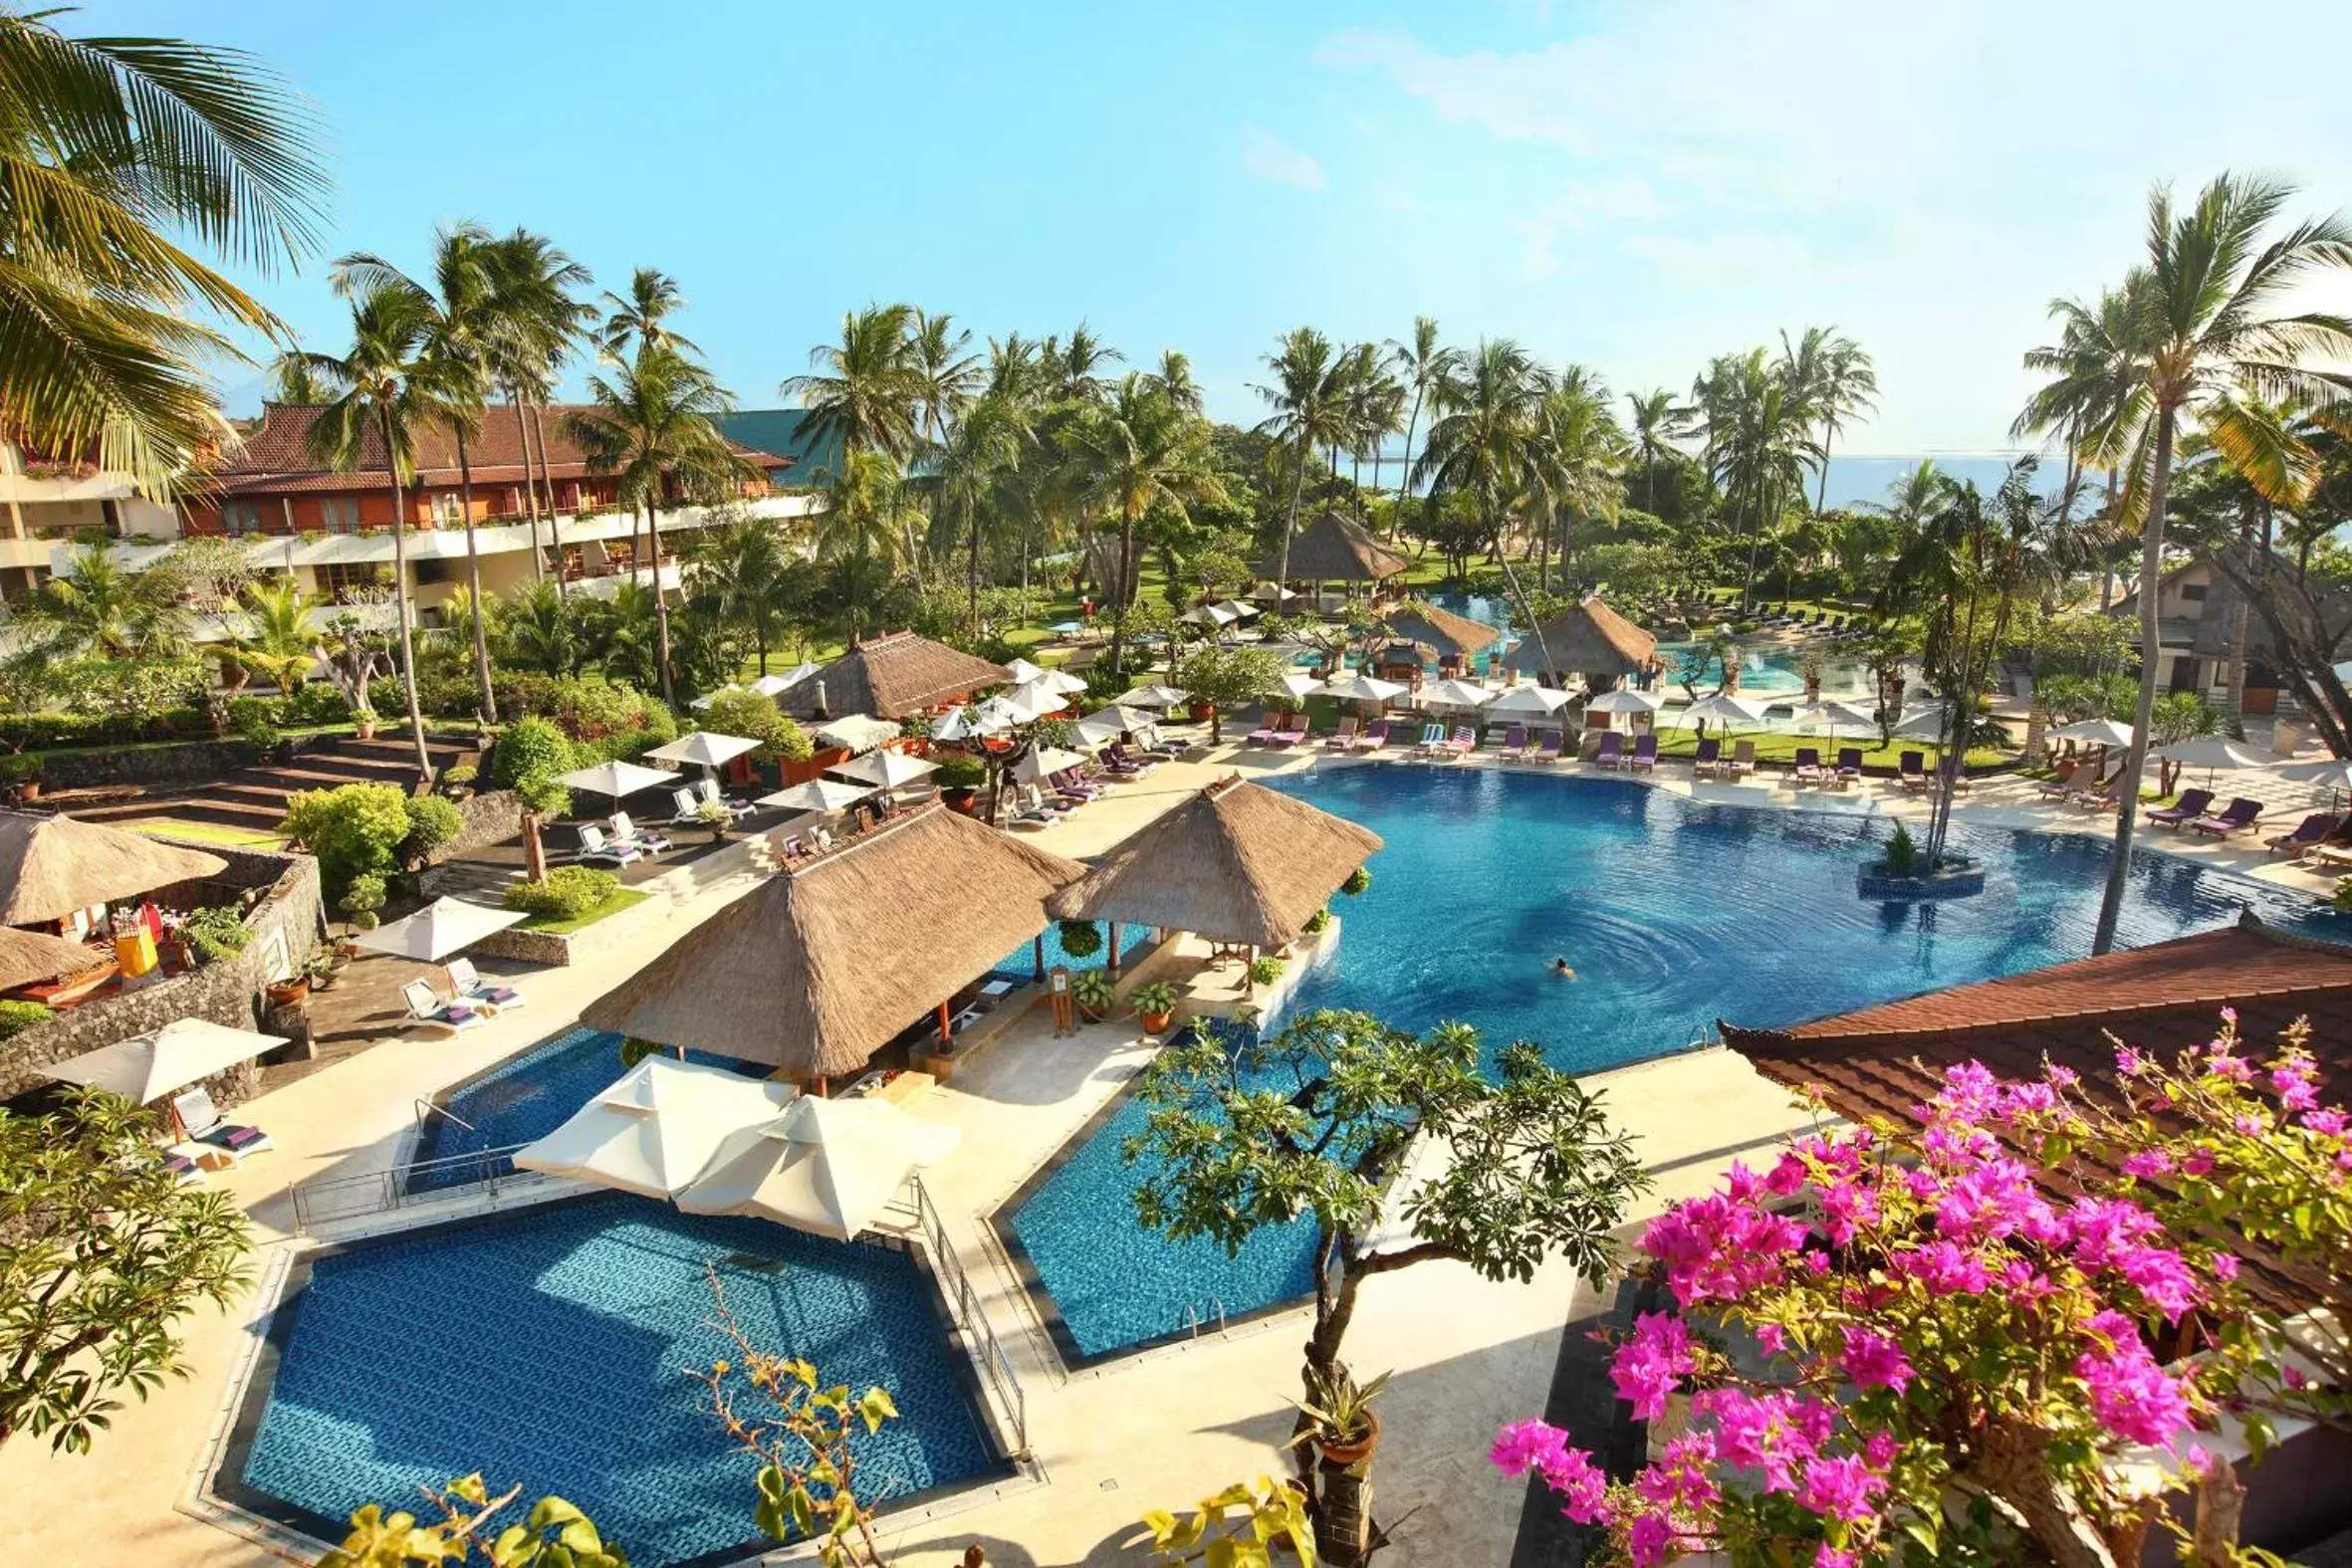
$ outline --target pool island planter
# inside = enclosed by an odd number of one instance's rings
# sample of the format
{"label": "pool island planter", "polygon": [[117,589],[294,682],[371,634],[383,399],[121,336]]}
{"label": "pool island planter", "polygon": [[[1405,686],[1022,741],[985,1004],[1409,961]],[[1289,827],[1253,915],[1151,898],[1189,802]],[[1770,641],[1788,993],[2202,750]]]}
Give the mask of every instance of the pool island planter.
{"label": "pool island planter", "polygon": [[1857,871],[1857,893],[1861,898],[1885,902],[1940,900],[1974,895],[1984,892],[1987,879],[1986,867],[1980,862],[1955,858],[1933,869],[1898,875],[1887,870],[1883,861],[1862,866]]}

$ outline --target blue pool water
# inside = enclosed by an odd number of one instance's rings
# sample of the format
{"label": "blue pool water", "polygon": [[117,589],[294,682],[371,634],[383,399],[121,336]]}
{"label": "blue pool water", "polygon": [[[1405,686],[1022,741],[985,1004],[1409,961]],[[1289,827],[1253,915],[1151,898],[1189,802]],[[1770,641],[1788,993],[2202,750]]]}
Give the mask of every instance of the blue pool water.
{"label": "blue pool water", "polygon": [[[1798,652],[1784,643],[1743,643],[1740,696],[1800,697],[1804,688],[1803,676],[1797,666]],[[1720,660],[1702,654],[1698,643],[1661,643],[1657,651],[1667,664],[1663,685],[1668,694],[1679,699],[1681,683],[1688,679],[1705,696],[1722,682]],[[1823,690],[1830,695],[1868,690],[1868,668],[1859,659],[1828,657],[1824,671]]]}
{"label": "blue pool water", "polygon": [[[1334,901],[1344,927],[1332,961],[1302,980],[1289,1010],[1350,1007],[1418,1030],[1452,1018],[1478,1025],[1491,1049],[1527,1037],[1562,1068],[1587,1072],[1684,1047],[1706,1036],[1719,1016],[1766,1027],[2086,956],[2109,855],[2097,837],[1956,826],[1956,847],[1985,859],[1992,875],[1984,895],[1941,904],[1881,905],[1855,897],[1854,867],[1888,826],[1864,813],[1706,805],[1628,782],[1375,766],[1267,781],[1382,834],[1367,893]],[[1234,1315],[1301,1294],[1311,1229],[1260,1234],[1237,1260],[1210,1245],[1177,1247],[1135,1226],[1131,1201],[1137,1173],[1118,1154],[1143,1112],[1128,1102],[1014,1210],[1009,1222],[1081,1355],[1095,1356],[1178,1332],[1213,1299]],[[2249,905],[2262,919],[2342,940],[2350,926],[2306,899],[2159,854],[2135,859],[2119,940],[2134,947],[2225,924]],[[1567,957],[1579,979],[1550,975],[1554,955]]]}
{"label": "blue pool water", "polygon": [[999,1470],[956,1354],[946,1342],[929,1281],[905,1252],[815,1237],[755,1220],[682,1216],[667,1206],[619,1194],[431,1231],[319,1257],[296,1301],[252,1446],[224,1477],[311,1515],[314,1529],[370,1502],[414,1508],[419,1491],[479,1469],[494,1489],[520,1483],[523,1501],[560,1494],[583,1509],[643,1568],[678,1563],[750,1542],[756,1462],[733,1447],[704,1409],[709,1395],[686,1374],[734,1350],[714,1327],[706,1266],[716,1269],[730,1306],[756,1346],[812,1360],[827,1382],[887,1389],[903,1417],[854,1442],[861,1494],[897,1499]]}
{"label": "blue pool water", "polygon": [[[1108,938],[1107,928],[1097,922],[1097,931],[1105,947],[1084,960],[1070,958],[1062,947],[1059,926],[1058,922],[1045,928],[1045,963],[1049,970],[1058,965],[1067,965],[1073,970],[1102,967],[1105,961]],[[1030,944],[1025,944],[994,967],[990,975],[1023,984],[1034,982],[1036,974],[1034,949]],[[1127,924],[1121,926],[1120,940],[1122,960],[1148,943],[1152,936],[1150,928]]]}

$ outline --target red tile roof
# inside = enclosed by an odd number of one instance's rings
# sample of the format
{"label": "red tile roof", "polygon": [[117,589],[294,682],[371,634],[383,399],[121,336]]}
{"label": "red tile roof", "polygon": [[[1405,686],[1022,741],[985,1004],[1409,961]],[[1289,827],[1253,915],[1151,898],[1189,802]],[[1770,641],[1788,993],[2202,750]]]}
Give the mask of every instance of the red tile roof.
{"label": "red tile roof", "polygon": [[[369,430],[360,469],[349,473],[333,471],[309,453],[308,434],[320,411],[316,407],[267,404],[261,425],[247,434],[240,450],[223,458],[213,472],[220,491],[226,495],[325,492],[386,488],[389,482],[380,438]],[[522,483],[524,458],[517,418],[512,408],[497,404],[486,410],[478,431],[469,437],[467,457],[475,484],[489,485]],[[417,432],[415,458],[419,486],[442,487],[459,483],[455,442],[447,428],[435,424]],[[548,471],[557,479],[583,478],[591,474],[579,447],[565,432],[565,415],[579,405],[550,405],[544,412]],[[731,443],[739,454],[765,469],[787,468],[794,460]],[[538,457],[538,428],[532,434],[534,460]]]}
{"label": "red tile roof", "polygon": [[[2352,947],[2297,936],[2261,924],[2248,913],[2236,926],[1829,1016],[1784,1029],[1747,1028],[1719,1020],[1721,1038],[1766,1077],[1793,1088],[1817,1090],[1835,1112],[1855,1121],[1874,1116],[1909,1122],[1913,1108],[1933,1095],[1947,1067],[1974,1059],[2007,1078],[2038,1076],[2047,1062],[2073,1069],[2087,1093],[2113,1097],[2117,1040],[2165,1058],[2214,1037],[2224,1006],[2236,1008],[2240,1033],[2254,1046],[2268,1046],[2291,1022],[2308,1018],[2325,1102],[2352,1103]],[[2280,1261],[2248,1246],[2255,1284],[2276,1302],[2300,1307],[2315,1298]]]}

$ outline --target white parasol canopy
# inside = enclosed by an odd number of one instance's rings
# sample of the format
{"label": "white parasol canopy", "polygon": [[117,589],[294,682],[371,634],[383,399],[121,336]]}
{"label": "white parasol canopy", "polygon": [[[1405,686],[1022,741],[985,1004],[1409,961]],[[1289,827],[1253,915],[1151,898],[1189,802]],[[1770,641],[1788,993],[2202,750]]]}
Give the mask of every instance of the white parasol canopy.
{"label": "white parasol canopy", "polygon": [[1141,709],[1162,710],[1174,707],[1184,702],[1190,694],[1186,691],[1159,684],[1150,684],[1132,689],[1115,699],[1116,706]]}
{"label": "white parasol canopy", "polygon": [[899,724],[867,715],[848,715],[822,725],[815,732],[816,737],[829,745],[841,747],[854,752],[865,752],[901,734]]}
{"label": "white parasol canopy", "polygon": [[1055,774],[1082,766],[1085,759],[1075,753],[1052,747],[1036,747],[1027,752],[1013,767],[1012,772],[1017,781],[1023,783],[1038,783]]}
{"label": "white parasol canopy", "polygon": [[1416,695],[1416,704],[1425,709],[1444,707],[1449,708],[1473,708],[1485,706],[1497,695],[1488,688],[1464,680],[1447,678],[1423,686]]}
{"label": "white parasol canopy", "polygon": [[1875,727],[1875,719],[1839,701],[1816,701],[1800,706],[1793,712],[1788,721],[1792,729],[1828,731],[1833,737],[1838,729],[1856,730]]}
{"label": "white parasol canopy", "polygon": [[1511,689],[1485,706],[1489,716],[1523,716],[1540,718],[1554,714],[1570,701],[1570,694],[1558,688],[1535,685],[1525,685]]}
{"label": "white parasol canopy", "polygon": [[938,765],[896,750],[878,750],[827,770],[837,776],[888,788],[894,788],[919,780],[936,771]]}
{"label": "white parasol canopy", "polygon": [[1042,717],[1067,707],[1066,688],[1046,677],[1016,687],[1004,698],[1021,711]]}
{"label": "white parasol canopy", "polygon": [[651,769],[620,761],[610,761],[563,775],[559,781],[570,788],[619,799],[680,778],[677,772]]}
{"label": "white parasol canopy", "polygon": [[1280,678],[1277,685],[1283,696],[1294,701],[1299,701],[1326,690],[1324,684],[1310,675],[1290,672]]}
{"label": "white parasol canopy", "polygon": [[753,691],[773,697],[818,673],[823,666],[809,661],[804,661],[780,675],[768,675],[757,678],[750,686]]}
{"label": "white parasol canopy", "polygon": [[422,962],[435,962],[527,918],[523,912],[493,909],[450,897],[441,897],[422,909],[357,937],[354,946]]}
{"label": "white parasol canopy", "polygon": [[1694,703],[1663,718],[1661,723],[1678,728],[1695,728],[1702,722],[1724,727],[1739,724],[1755,725],[1763,722],[1764,705],[1732,695],[1719,693]]}
{"label": "white parasol canopy", "polygon": [[760,797],[758,804],[777,807],[793,812],[837,812],[877,792],[872,786],[849,784],[823,778],[803,783]]}
{"label": "white parasol canopy", "polygon": [[1328,683],[1324,688],[1323,694],[1336,700],[1378,703],[1387,701],[1404,693],[1408,689],[1404,684],[1359,674],[1354,676]]}
{"label": "white parasol canopy", "polygon": [[1041,666],[1025,658],[1017,657],[1005,666],[1013,684],[1017,686],[1026,685],[1045,677],[1047,671]]}
{"label": "white parasol canopy", "polygon": [[1621,714],[1654,714],[1663,704],[1663,699],[1652,694],[1626,688],[1617,688],[1594,697],[1585,704],[1586,713]]}
{"label": "white parasol canopy", "polygon": [[669,1198],[700,1175],[729,1136],[766,1125],[794,1100],[798,1091],[780,1080],[749,1078],[727,1070],[653,1055],[638,1063],[554,1131],[514,1154],[515,1166],[654,1198]]}
{"label": "white parasol canopy", "polygon": [[1127,710],[1114,705],[1087,716],[1073,728],[1073,737],[1085,746],[1098,746],[1117,739],[1122,735],[1139,731],[1155,722],[1150,715]]}
{"label": "white parasol canopy", "polygon": [[2317,761],[2279,766],[2275,770],[2277,777],[2290,782],[2305,783],[2334,789],[2352,788],[2352,760],[2330,758]]}
{"label": "white parasol canopy", "polygon": [[970,740],[1000,733],[1011,726],[1000,714],[982,712],[972,706],[962,706],[950,711],[931,725],[932,740],[945,742]]}
{"label": "white parasol canopy", "polygon": [[885,1101],[863,1096],[839,1099],[804,1097],[763,1125],[728,1136],[702,1175],[675,1195],[678,1209],[687,1213],[749,1215],[847,1242],[871,1228],[914,1170],[943,1158],[960,1140],[955,1128],[921,1120]]}
{"label": "white parasol canopy", "polygon": [[759,744],[756,740],[698,730],[645,754],[650,758],[683,766],[697,766],[714,769],[756,748]]}
{"label": "white parasol canopy", "polygon": [[2156,749],[2151,755],[2171,763],[2206,769],[2210,771],[2268,768],[2281,761],[2276,754],[2252,747],[2225,736],[2212,735],[2195,737]]}
{"label": "white parasol canopy", "polygon": [[1222,628],[1242,618],[1230,605],[1214,603],[1205,603],[1191,607],[1177,618],[1187,623]]}
{"label": "white parasol canopy", "polygon": [[147,1103],[288,1042],[285,1038],[227,1026],[196,1016],[173,1021],[148,1033],[131,1037],[38,1069],[51,1078],[107,1089],[139,1104]]}
{"label": "white parasol canopy", "polygon": [[2052,730],[2048,738],[2054,740],[2067,740],[2086,745],[2115,748],[2130,746],[2137,732],[2135,727],[2106,719],[2081,720]]}
{"label": "white parasol canopy", "polygon": [[1895,737],[1941,743],[1949,732],[1951,715],[1947,708],[1941,704],[1912,710],[1903,715],[1892,732]]}

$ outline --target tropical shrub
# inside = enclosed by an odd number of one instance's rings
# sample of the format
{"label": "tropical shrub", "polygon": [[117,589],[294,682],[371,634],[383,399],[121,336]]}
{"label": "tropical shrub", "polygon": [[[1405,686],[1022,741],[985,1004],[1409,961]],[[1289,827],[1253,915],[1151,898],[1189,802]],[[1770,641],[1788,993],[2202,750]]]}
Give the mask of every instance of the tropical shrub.
{"label": "tropical shrub", "polygon": [[1266,648],[1240,645],[1213,645],[1191,655],[1176,666],[1170,678],[1172,684],[1189,692],[1195,701],[1211,705],[1212,744],[1222,740],[1222,721],[1228,709],[1265,698],[1275,692],[1288,667],[1283,658]]}
{"label": "tropical shrub", "polygon": [[1071,987],[1073,998],[1079,1006],[1096,1014],[1106,1014],[1115,1002],[1115,985],[1105,969],[1089,969],[1072,976]]}
{"label": "tropical shrub", "polygon": [[36,1002],[8,1000],[0,1002],[0,1039],[10,1038],[27,1028],[46,1022],[55,1016],[54,1010],[48,1005]]}
{"label": "tropical shrub", "polygon": [[978,787],[985,781],[987,772],[983,764],[968,756],[957,754],[939,758],[932,779],[935,784],[942,789]]}
{"label": "tropical shrub", "polygon": [[232,906],[209,906],[192,911],[184,920],[182,930],[189,943],[205,961],[214,963],[240,955],[250,943],[251,933],[243,923],[239,910]]}
{"label": "tropical shrub", "polygon": [[557,775],[573,769],[575,754],[571,741],[553,721],[545,718],[524,718],[509,726],[498,738],[493,752],[493,775],[501,786],[512,787],[532,775]]}
{"label": "tropical shrub", "polygon": [[401,862],[411,866],[423,863],[435,849],[455,838],[463,830],[464,818],[458,807],[445,797],[436,796],[410,796],[403,801],[409,829],[396,850]]}
{"label": "tropical shrub", "polygon": [[1372,881],[1372,876],[1367,867],[1358,867],[1342,882],[1340,891],[1347,896],[1359,896],[1370,888]]}
{"label": "tropical shrub", "polygon": [[1282,976],[1287,962],[1278,955],[1266,954],[1254,959],[1248,967],[1248,980],[1253,987],[1261,987],[1274,984]]}
{"label": "tropical shrub", "polygon": [[1302,934],[1309,936],[1318,935],[1327,928],[1332,918],[1328,907],[1318,909],[1308,916],[1301,926]]}
{"label": "tropical shrub", "polygon": [[396,869],[396,852],[412,831],[408,796],[391,784],[353,784],[323,790],[304,791],[293,796],[279,828],[319,859],[323,879],[331,897],[341,894],[361,877],[381,878]]}
{"label": "tropical shrub", "polygon": [[749,755],[758,763],[774,764],[784,760],[803,761],[814,755],[814,743],[801,725],[782,713],[772,697],[748,689],[715,693],[702,715],[701,726],[714,733],[756,740],[761,744]]}
{"label": "tropical shrub", "polygon": [[281,708],[268,699],[253,697],[239,697],[229,700],[226,710],[230,732],[240,740],[265,751],[274,749],[283,738],[277,715]]}
{"label": "tropical shrub", "polygon": [[1082,961],[1102,951],[1103,939],[1100,929],[1094,922],[1075,920],[1060,921],[1058,934],[1061,948],[1066,957]]}
{"label": "tropical shrub", "polygon": [[585,866],[568,866],[552,869],[543,881],[517,883],[507,890],[504,900],[506,907],[541,919],[561,921],[578,919],[601,905],[617,891],[620,882],[611,873]]}
{"label": "tropical shrub", "polygon": [[1917,846],[1905,822],[1898,821],[1888,841],[1882,867],[1889,876],[1906,877],[1913,875],[1917,860]]}

